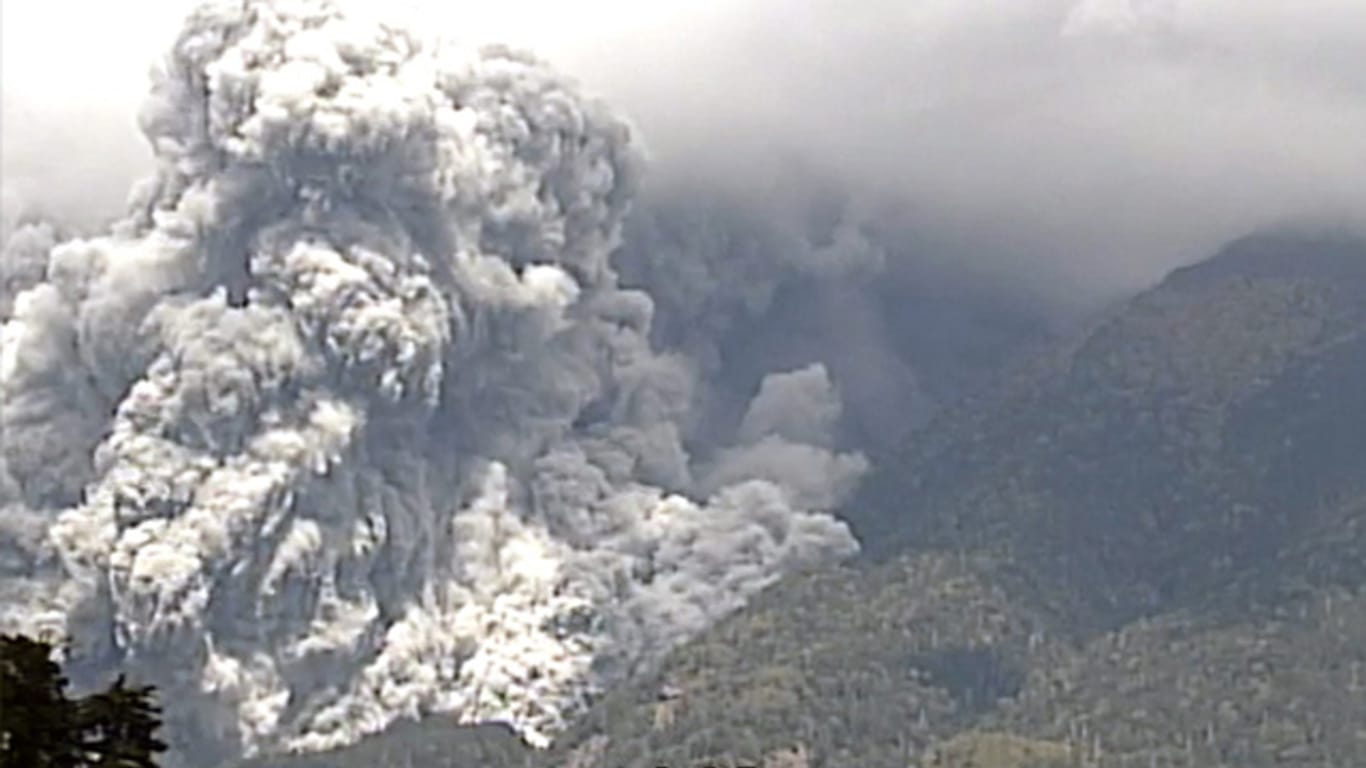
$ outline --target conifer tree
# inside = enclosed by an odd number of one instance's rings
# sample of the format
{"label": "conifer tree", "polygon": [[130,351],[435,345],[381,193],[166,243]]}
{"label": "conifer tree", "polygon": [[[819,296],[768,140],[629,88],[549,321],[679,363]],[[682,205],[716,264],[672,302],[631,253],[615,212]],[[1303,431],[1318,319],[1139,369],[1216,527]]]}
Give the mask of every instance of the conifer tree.
{"label": "conifer tree", "polygon": [[167,748],[154,734],[160,726],[160,710],[154,702],[154,690],[151,686],[129,687],[122,675],[105,690],[72,700],[65,695],[67,679],[52,658],[53,646],[48,642],[15,635],[0,635],[0,768],[156,768],[155,756]]}

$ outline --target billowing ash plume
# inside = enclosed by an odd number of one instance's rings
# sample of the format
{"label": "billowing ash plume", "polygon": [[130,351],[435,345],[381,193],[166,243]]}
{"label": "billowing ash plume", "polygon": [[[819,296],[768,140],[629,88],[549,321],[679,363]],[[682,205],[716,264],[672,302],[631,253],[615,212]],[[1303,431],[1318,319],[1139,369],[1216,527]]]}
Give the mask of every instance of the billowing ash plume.
{"label": "billowing ash plume", "polygon": [[21,226],[8,241],[3,279],[3,469],[0,487],[0,625],[66,632],[77,670],[125,666],[168,690],[178,738],[230,750],[331,747],[423,711],[510,722],[533,743],[544,743],[594,692],[730,611],[785,570],[850,554],[856,546],[844,525],[825,513],[848,495],[867,466],[859,455],[839,452],[840,395],[819,361],[762,377],[725,445],[690,451],[708,366],[694,341],[661,353],[651,346],[654,301],[647,290],[622,288],[610,257],[635,188],[638,165],[626,126],[531,57],[500,48],[470,50],[344,14],[325,0],[212,2],[190,16],[143,116],[160,170],[136,195],[130,216],[105,236],[65,241],[39,225]]}
{"label": "billowing ash plume", "polygon": [[[614,260],[625,283],[647,288],[657,307],[651,335],[659,346],[682,350],[698,366],[708,386],[700,392],[688,439],[699,446],[714,446],[745,439],[736,430],[757,389],[770,372],[819,365],[837,382],[843,399],[833,396],[841,415],[827,420],[840,445],[884,447],[903,439],[914,421],[930,412],[932,402],[907,361],[915,357],[920,334],[934,323],[898,322],[894,308],[907,303],[907,291],[885,296],[878,290],[915,259],[901,248],[906,242],[886,226],[890,205],[875,205],[801,164],[793,163],[778,170],[768,183],[745,179],[752,188],[741,191],[703,183],[666,184],[647,190],[626,225],[623,245]],[[816,393],[824,379],[809,375],[795,378],[821,402],[832,399]]]}

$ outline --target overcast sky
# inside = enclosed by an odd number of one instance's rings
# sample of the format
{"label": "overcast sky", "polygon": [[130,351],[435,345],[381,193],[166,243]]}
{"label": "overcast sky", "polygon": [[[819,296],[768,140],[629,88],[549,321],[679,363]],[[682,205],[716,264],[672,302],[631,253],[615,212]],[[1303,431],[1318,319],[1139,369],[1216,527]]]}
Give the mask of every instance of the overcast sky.
{"label": "overcast sky", "polygon": [[[456,37],[529,45],[574,75],[636,122],[654,157],[656,186],[688,176],[719,184],[760,189],[773,159],[797,157],[859,188],[876,189],[905,203],[908,218],[961,240],[986,263],[1120,282],[1143,281],[1253,228],[1306,219],[1361,222],[1366,207],[1366,0],[702,0],[461,3],[403,0]],[[131,180],[145,171],[147,159],[135,126],[148,69],[172,37],[191,0],[0,0],[3,4],[3,190],[8,213],[25,204],[87,217],[116,213]]]}

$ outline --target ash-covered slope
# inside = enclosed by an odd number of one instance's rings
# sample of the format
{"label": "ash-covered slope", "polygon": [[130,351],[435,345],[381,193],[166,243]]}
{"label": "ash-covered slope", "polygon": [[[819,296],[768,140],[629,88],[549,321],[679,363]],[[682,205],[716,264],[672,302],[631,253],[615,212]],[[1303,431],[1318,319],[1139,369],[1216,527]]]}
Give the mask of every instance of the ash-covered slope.
{"label": "ash-covered slope", "polygon": [[346,744],[403,716],[439,711],[461,721],[507,721],[532,743],[544,743],[592,694],[727,614],[787,569],[833,560],[857,549],[845,525],[824,512],[843,503],[867,466],[861,455],[836,450],[843,403],[824,365],[767,372],[725,443],[708,445],[704,462],[690,456],[695,403],[705,400],[707,366],[687,353],[653,350],[651,288],[622,289],[610,258],[636,185],[639,161],[626,125],[533,58],[500,48],[470,49],[346,13],[327,0],[209,2],[190,16],[149,99],[143,120],[160,169],[135,195],[129,216],[108,235],[65,241],[40,226],[21,228],[7,244],[0,360],[4,471],[0,473],[0,623],[8,629],[61,631],[73,640],[71,668],[88,675],[119,667],[161,687],[171,702],[169,735],[202,758],[274,748],[311,749]]}

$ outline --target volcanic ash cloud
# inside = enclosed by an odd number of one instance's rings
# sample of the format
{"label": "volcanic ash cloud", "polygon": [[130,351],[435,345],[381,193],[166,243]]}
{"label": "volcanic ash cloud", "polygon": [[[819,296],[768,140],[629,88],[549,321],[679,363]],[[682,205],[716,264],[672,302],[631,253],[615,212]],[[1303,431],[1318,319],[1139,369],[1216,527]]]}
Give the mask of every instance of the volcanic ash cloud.
{"label": "volcanic ash cloud", "polygon": [[626,126],[533,58],[501,48],[467,49],[343,12],[327,1],[209,3],[191,15],[155,84],[142,121],[160,170],[134,194],[129,216],[105,236],[62,242],[40,224],[20,227],[8,243],[3,292],[0,622],[12,628],[59,628],[73,638],[73,668],[97,671],[122,665],[166,689],[176,738],[224,750],[318,749],[350,742],[402,716],[448,711],[463,720],[504,720],[541,745],[598,690],[724,615],[786,570],[849,555],[856,545],[844,525],[824,512],[845,498],[867,466],[861,456],[836,452],[839,398],[823,365],[775,373],[762,385],[734,445],[703,446],[696,462],[682,440],[704,382],[689,355],[651,349],[651,291],[621,289],[610,260],[640,167]]}

